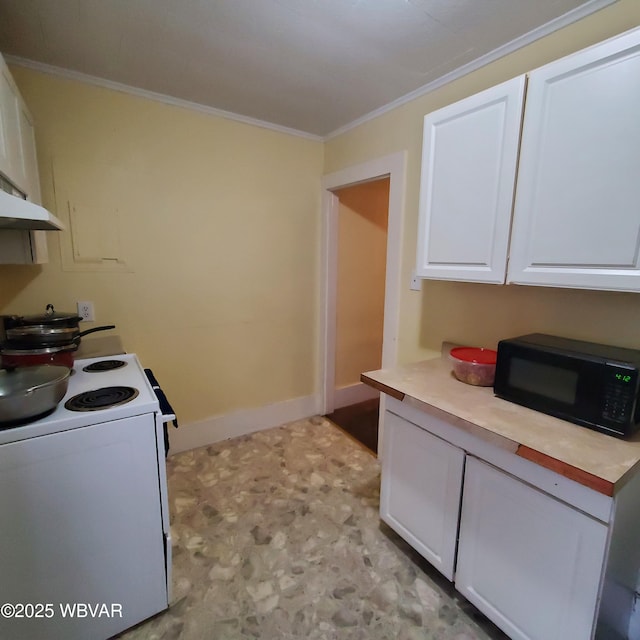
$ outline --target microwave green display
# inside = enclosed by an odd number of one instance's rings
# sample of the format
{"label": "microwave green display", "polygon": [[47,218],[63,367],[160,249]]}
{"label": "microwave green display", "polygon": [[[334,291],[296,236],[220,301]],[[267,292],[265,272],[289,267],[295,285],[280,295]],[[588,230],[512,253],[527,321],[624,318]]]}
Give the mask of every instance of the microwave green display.
{"label": "microwave green display", "polygon": [[630,382],[632,378],[632,376],[627,374],[616,373],[615,376],[616,380],[626,383]]}

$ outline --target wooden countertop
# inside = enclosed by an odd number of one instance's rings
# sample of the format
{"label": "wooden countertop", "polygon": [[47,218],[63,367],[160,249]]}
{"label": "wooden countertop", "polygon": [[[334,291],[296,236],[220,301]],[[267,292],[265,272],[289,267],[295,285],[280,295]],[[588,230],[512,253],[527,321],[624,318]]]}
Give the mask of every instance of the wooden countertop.
{"label": "wooden countertop", "polygon": [[360,376],[363,382],[410,405],[423,409],[436,409],[452,416],[455,424],[510,450],[516,454],[608,496],[613,496],[640,467],[640,434],[625,440],[606,435],[544,414],[495,397],[491,387],[477,387],[460,382],[453,376],[449,363],[439,358],[387,369],[365,372]]}

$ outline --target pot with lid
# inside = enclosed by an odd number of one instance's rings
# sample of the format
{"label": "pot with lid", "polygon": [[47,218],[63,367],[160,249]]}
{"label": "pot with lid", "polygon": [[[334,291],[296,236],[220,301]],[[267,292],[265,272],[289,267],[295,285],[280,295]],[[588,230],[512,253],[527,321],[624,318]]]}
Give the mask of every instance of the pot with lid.
{"label": "pot with lid", "polygon": [[[95,327],[81,332],[79,322],[83,319],[75,313],[56,313],[52,304],[48,304],[44,314],[25,316],[4,316],[4,335],[0,351],[3,355],[3,363],[6,367],[4,355],[18,356],[44,356],[42,350],[58,348],[58,352],[66,353],[65,362],[69,362],[68,357],[71,353],[71,366],[73,366],[72,352],[77,349],[83,336],[95,332],[113,329],[116,325],[110,325]],[[50,361],[42,358],[36,362],[30,357],[28,363],[26,359],[22,364],[41,364]],[[58,364],[62,363],[59,355],[53,363]]]}
{"label": "pot with lid", "polygon": [[53,304],[47,304],[45,310],[45,314],[40,314],[24,316],[17,315],[3,316],[3,323],[5,331],[18,327],[22,327],[36,325],[45,325],[51,327],[77,327],[82,318],[76,314],[56,312]]}
{"label": "pot with lid", "polygon": [[53,304],[50,303],[46,305],[45,314],[38,314],[26,316],[17,316],[16,318],[21,326],[45,325],[52,327],[78,327],[78,323],[83,319],[76,313],[56,312]]}

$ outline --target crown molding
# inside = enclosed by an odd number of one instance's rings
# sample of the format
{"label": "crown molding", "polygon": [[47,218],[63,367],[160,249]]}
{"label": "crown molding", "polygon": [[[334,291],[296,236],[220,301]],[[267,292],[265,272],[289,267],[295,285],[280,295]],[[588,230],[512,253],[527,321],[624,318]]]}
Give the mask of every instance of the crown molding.
{"label": "crown molding", "polygon": [[398,107],[410,102],[499,59],[524,47],[558,30],[582,19],[618,1],[619,0],[592,0],[559,17],[503,45],[411,92],[335,130],[323,138],[325,142],[339,136]]}
{"label": "crown molding", "polygon": [[139,88],[91,75],[12,55],[4,55],[5,60],[10,64],[35,70],[43,73],[100,87],[144,98],[165,104],[243,123],[310,140],[322,142],[324,137],[313,134],[219,109],[167,95]]}
{"label": "crown molding", "polygon": [[420,87],[389,103],[358,118],[326,135],[322,136],[260,120],[167,95],[134,87],[80,72],[66,69],[16,56],[5,55],[5,60],[14,65],[25,67],[48,74],[122,92],[173,106],[179,107],[294,136],[320,142],[326,142],[399,107],[436,90],[441,87],[485,66],[538,40],[560,29],[578,21],[618,1],[619,0],[590,0],[590,1],[539,27]]}

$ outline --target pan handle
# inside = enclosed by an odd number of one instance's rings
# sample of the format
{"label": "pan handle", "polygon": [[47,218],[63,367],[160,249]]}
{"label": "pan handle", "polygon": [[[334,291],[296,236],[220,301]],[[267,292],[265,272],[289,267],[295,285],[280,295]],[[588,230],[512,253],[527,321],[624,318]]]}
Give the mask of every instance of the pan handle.
{"label": "pan handle", "polygon": [[81,338],[86,335],[96,332],[101,331],[114,329],[116,325],[109,325],[105,326],[96,327],[89,329],[83,331],[74,337],[73,342],[77,344],[79,343]]}

